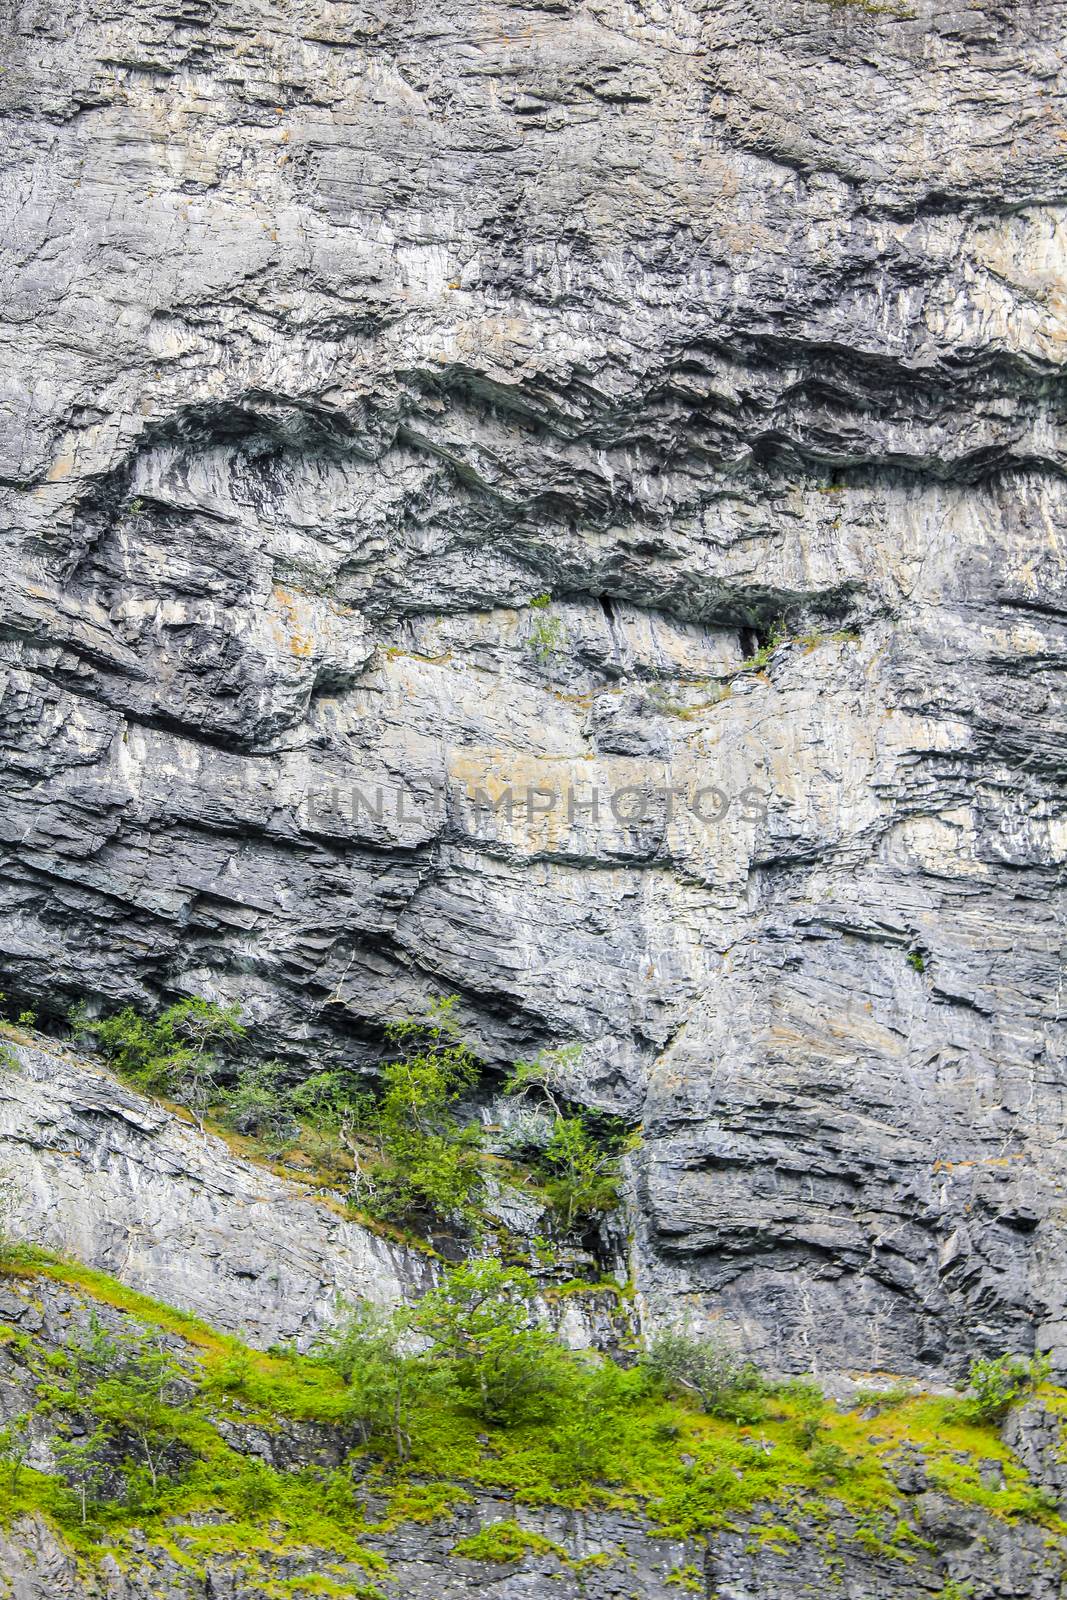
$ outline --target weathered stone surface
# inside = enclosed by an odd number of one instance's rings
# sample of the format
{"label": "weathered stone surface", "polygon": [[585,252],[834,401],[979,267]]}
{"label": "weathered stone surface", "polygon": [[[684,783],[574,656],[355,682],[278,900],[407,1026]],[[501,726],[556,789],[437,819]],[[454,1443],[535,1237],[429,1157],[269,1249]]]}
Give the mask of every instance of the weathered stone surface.
{"label": "weathered stone surface", "polygon": [[259,1346],[294,1341],[304,1347],[324,1328],[336,1323],[340,1302],[395,1303],[430,1286],[433,1274],[428,1259],[344,1218],[324,1200],[232,1154],[220,1137],[200,1132],[116,1083],[110,1076],[53,1048],[17,1048],[17,1071],[0,1066],[0,1169],[15,1179],[13,1224],[19,1235],[108,1272]]}
{"label": "weathered stone surface", "polygon": [[[239,1000],[265,1049],[305,1063],[370,1054],[383,1023],[447,989],[493,1067],[549,1041],[583,1044],[575,1096],[642,1121],[646,1144],[632,1166],[633,1274],[650,1317],[687,1302],[698,1322],[732,1327],[768,1366],[958,1376],[972,1353],[1047,1346],[1065,1371],[1063,959],[1065,562],[1063,9],[1049,1],[881,4],[773,0],[721,4],[399,5],[72,2],[57,11],[19,0],[5,46],[3,370],[0,963],[7,992],[57,1009],[78,994],[143,1003],[190,991]],[[122,1175],[94,1187],[95,1231],[126,1215]],[[643,825],[610,809],[609,792],[655,790]],[[538,651],[536,596],[552,591],[559,648]],[[760,672],[737,672],[782,616],[788,633]],[[478,818],[469,795],[511,788],[519,804]],[[529,788],[562,797],[542,815]]]}
{"label": "weathered stone surface", "polygon": [[[40,1038],[33,1046],[4,1042],[5,1059],[0,1061],[0,1175],[11,1214],[5,1218],[16,1236],[120,1278],[126,1284],[194,1314],[258,1347],[293,1343],[305,1350],[352,1306],[365,1301],[385,1307],[414,1299],[438,1281],[442,1256],[404,1243],[396,1229],[368,1227],[348,1215],[339,1193],[311,1178],[306,1183],[234,1153],[223,1139],[123,1085],[99,1064]],[[629,1306],[611,1289],[554,1295],[560,1284],[601,1277],[607,1264],[626,1269],[610,1236],[600,1260],[578,1246],[559,1247],[548,1265],[540,1260],[532,1242],[549,1224],[539,1207],[496,1184],[486,1195],[486,1213],[509,1227],[512,1249],[527,1250],[530,1267],[543,1286],[535,1310],[568,1348],[615,1351],[638,1332]],[[28,1328],[36,1314],[25,1302],[0,1291],[0,1316]]]}

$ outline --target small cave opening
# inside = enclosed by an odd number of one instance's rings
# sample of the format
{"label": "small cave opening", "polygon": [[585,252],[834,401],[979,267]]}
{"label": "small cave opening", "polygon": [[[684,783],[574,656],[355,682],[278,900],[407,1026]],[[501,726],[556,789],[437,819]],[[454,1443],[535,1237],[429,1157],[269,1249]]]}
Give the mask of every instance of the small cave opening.
{"label": "small cave opening", "polygon": [[322,699],[330,699],[341,698],[358,684],[360,672],[329,663],[322,663],[316,672],[309,697],[309,706]]}
{"label": "small cave opening", "polygon": [[742,657],[747,660],[756,655],[764,641],[761,637],[761,630],[753,626],[743,626],[739,631],[739,643]]}
{"label": "small cave opening", "polygon": [[612,600],[606,595],[602,594],[599,598],[601,608],[609,624],[615,619],[615,609]]}

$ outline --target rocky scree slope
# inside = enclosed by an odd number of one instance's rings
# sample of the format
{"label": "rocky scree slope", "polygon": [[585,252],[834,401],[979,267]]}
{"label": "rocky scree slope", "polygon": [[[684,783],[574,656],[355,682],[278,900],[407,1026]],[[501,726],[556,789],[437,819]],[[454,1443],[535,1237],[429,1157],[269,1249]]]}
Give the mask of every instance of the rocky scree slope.
{"label": "rocky scree slope", "polygon": [[[726,1326],[768,1367],[960,1376],[971,1354],[1043,1346],[1067,1364],[1063,1219],[1064,491],[1063,462],[1064,14],[1057,4],[755,0],[530,4],[233,4],[15,0],[2,48],[3,209],[0,699],[0,965],[5,992],[47,1011],[82,995],[144,1007],[185,992],[238,1001],[268,1050],[299,1064],[373,1055],[383,1023],[449,991],[490,1066],[562,1041],[582,1044],[573,1097],[644,1125],[631,1194],[634,1278],[650,1317],[684,1295],[698,1325]],[[648,791],[645,819],[564,804],[474,814],[471,793]],[[730,805],[710,823],[688,801],[711,784]],[[388,794],[381,812],[351,804],[353,786]]]}

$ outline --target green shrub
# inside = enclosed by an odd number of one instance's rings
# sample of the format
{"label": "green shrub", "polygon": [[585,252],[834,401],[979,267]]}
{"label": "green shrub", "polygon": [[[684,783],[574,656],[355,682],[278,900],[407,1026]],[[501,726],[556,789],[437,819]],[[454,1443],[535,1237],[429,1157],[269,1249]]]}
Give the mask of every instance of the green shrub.
{"label": "green shrub", "polygon": [[299,1122],[296,1115],[293,1092],[284,1083],[284,1068],[281,1063],[269,1061],[246,1066],[232,1087],[227,1086],[218,1092],[212,1108],[225,1124],[237,1132],[257,1138],[276,1151],[286,1148],[299,1135]]}
{"label": "green shrub", "polygon": [[234,1509],[241,1518],[253,1518],[260,1517],[272,1510],[279,1500],[279,1485],[277,1474],[265,1463],[257,1458],[246,1458],[241,1465],[241,1471],[236,1474],[230,1487],[230,1499]]}
{"label": "green shrub", "polygon": [[18,1236],[15,1220],[22,1194],[21,1186],[13,1174],[0,1168],[0,1274],[17,1271],[32,1260],[34,1252],[32,1246]]}
{"label": "green shrub", "polygon": [[1048,1356],[1038,1355],[1030,1359],[1006,1354],[992,1359],[979,1358],[972,1362],[969,1372],[969,1392],[955,1409],[962,1419],[980,1425],[995,1424],[1002,1420],[1012,1405],[1028,1398],[1049,1375],[1050,1363]]}
{"label": "green shrub", "polygon": [[837,1484],[843,1481],[854,1468],[854,1461],[842,1447],[832,1441],[820,1440],[812,1445],[810,1452],[811,1464],[817,1475],[827,1483]]}
{"label": "green shrub", "polygon": [[557,1119],[548,1145],[543,1154],[542,1165],[546,1172],[546,1191],[566,1230],[570,1231],[578,1221],[614,1210],[619,1202],[617,1157],[596,1144],[581,1115]]}
{"label": "green shrub", "polygon": [[694,1338],[682,1329],[664,1329],[654,1339],[642,1359],[643,1366],[651,1379],[665,1390],[680,1389],[695,1396],[706,1413],[743,1423],[758,1421],[766,1413],[761,1397],[767,1391],[757,1368],[721,1343]]}
{"label": "green shrub", "polygon": [[[183,1000],[150,1021],[128,1006],[110,1017],[90,1021],[81,1005],[70,1012],[75,1031],[89,1034],[120,1076],[143,1091],[171,1096],[192,1110],[201,1127],[210,1112],[218,1124],[258,1140],[268,1153],[279,1154],[295,1146],[321,1166],[347,1176],[351,1206],[383,1220],[416,1226],[459,1224],[476,1232],[481,1225],[484,1178],[481,1123],[461,1119],[458,1104],[479,1084],[480,1064],[461,1036],[453,997],[434,999],[425,1017],[398,1020],[385,1029],[390,1056],[380,1067],[376,1089],[355,1068],[330,1067],[290,1086],[283,1062],[247,1063],[235,1078],[223,1061],[246,1036],[236,1010],[199,999]],[[581,1055],[579,1046],[543,1052],[533,1063],[518,1062],[507,1089],[514,1094],[537,1093],[553,1118],[539,1118],[535,1170],[548,1200],[566,1231],[618,1205],[618,1158],[629,1136],[619,1119],[566,1108],[558,1090],[569,1069]]]}
{"label": "green shrub", "polygon": [[[0,1522],[25,1509],[43,1512],[90,1559],[112,1550],[118,1560],[164,1539],[196,1559],[213,1551],[325,1552],[380,1573],[379,1558],[356,1544],[372,1513],[382,1529],[413,1517],[430,1520],[477,1488],[499,1490],[520,1504],[614,1505],[632,1516],[644,1504],[660,1534],[680,1540],[746,1516],[759,1504],[776,1505],[784,1521],[825,1518],[824,1491],[876,1525],[851,1534],[877,1556],[896,1560],[914,1537],[906,1527],[885,1531],[900,1509],[891,1473],[913,1407],[880,1439],[798,1382],[769,1390],[766,1430],[712,1422],[662,1393],[675,1386],[703,1401],[692,1385],[695,1366],[714,1412],[761,1390],[744,1364],[696,1344],[696,1364],[677,1334],[672,1359],[625,1370],[607,1359],[568,1352],[534,1326],[534,1283],[526,1274],[486,1260],[451,1269],[419,1305],[392,1313],[357,1311],[311,1356],[254,1352],[85,1268],[52,1260],[38,1262],[41,1272],[159,1330],[166,1339],[116,1333],[96,1320],[57,1352],[30,1332],[17,1334],[28,1371],[39,1371],[38,1422],[51,1417],[61,1476],[24,1471],[7,1493],[13,1462],[0,1438]],[[330,1455],[336,1460],[361,1434],[347,1470],[313,1466],[282,1473],[244,1454],[236,1419],[283,1436],[287,1419],[332,1428]],[[944,1403],[929,1401],[915,1438],[936,1484],[964,1506],[985,1504],[980,1469],[990,1441],[929,1438],[929,1415],[944,1418]],[[1004,1486],[993,1497],[998,1515],[1027,1517],[1053,1531],[1051,1499],[1004,1457]],[[547,1548],[496,1524],[457,1546],[457,1554],[506,1561]],[[752,1527],[756,1539],[777,1543],[798,1535],[769,1520]],[[169,1354],[176,1337],[184,1340],[180,1365]]]}
{"label": "green shrub", "polygon": [[410,1449],[410,1410],[425,1383],[424,1363],[402,1351],[402,1341],[410,1326],[410,1314],[405,1308],[391,1313],[369,1305],[349,1309],[340,1326],[324,1339],[318,1348],[319,1357],[341,1375],[349,1389],[347,1416],[357,1428],[364,1443],[389,1443],[400,1461],[406,1460]]}
{"label": "green shrub", "polygon": [[527,641],[527,646],[536,656],[542,666],[554,655],[563,649],[566,638],[564,626],[561,619],[550,611],[551,597],[545,594],[534,598],[530,603],[533,610],[538,613],[533,622]]}
{"label": "green shrub", "polygon": [[91,1514],[103,1508],[105,1502],[103,1492],[112,1474],[108,1451],[108,1439],[105,1430],[98,1427],[90,1433],[73,1438],[58,1438],[53,1441],[53,1451],[60,1476],[76,1497],[83,1527],[88,1525]]}
{"label": "green shrub", "polygon": [[397,1053],[380,1068],[378,1093],[371,1092],[355,1072],[334,1068],[312,1076],[292,1091],[289,1103],[295,1115],[324,1138],[341,1144],[353,1165],[352,1200],[363,1210],[387,1220],[408,1221],[431,1218],[474,1223],[483,1182],[479,1153],[481,1126],[460,1124],[454,1109],[461,1098],[475,1086],[479,1076],[478,1061],[463,1042],[454,1013],[455,997],[435,999],[423,1019],[404,1019],[388,1026],[386,1041]]}
{"label": "green shrub", "polygon": [[459,1541],[452,1549],[452,1555],[476,1561],[505,1564],[519,1561],[531,1553],[564,1555],[561,1547],[543,1536],[526,1530],[517,1523],[509,1520],[487,1525],[474,1534]]}
{"label": "green shrub", "polygon": [[765,643],[759,646],[753,655],[743,660],[739,670],[744,671],[760,671],[768,664],[776,649],[790,638],[784,619],[780,618],[772,625]]}
{"label": "green shrub", "polygon": [[623,1370],[613,1363],[602,1361],[583,1362],[580,1356],[571,1357],[560,1374],[559,1397],[552,1407],[547,1434],[552,1481],[564,1486],[623,1480],[631,1466],[625,1447],[627,1411],[645,1399],[644,1374]]}
{"label": "green shrub", "polygon": [[98,1048],[119,1075],[138,1088],[151,1093],[171,1095],[189,1108],[200,1121],[208,1108],[219,1096],[217,1050],[235,1046],[245,1035],[236,1006],[222,1007],[199,998],[189,998],[168,1007],[154,1022],[143,1018],[130,1005],[108,1018],[89,1019],[81,1006],[73,1008],[70,1021],[76,1032],[92,1034]]}
{"label": "green shrub", "polygon": [[478,1083],[478,1062],[462,1040],[453,1012],[455,997],[433,1001],[426,1020],[407,1019],[388,1026],[387,1041],[401,1053],[382,1067],[380,1094],[365,1114],[365,1129],[383,1160],[369,1187],[371,1205],[381,1214],[403,1219],[423,1210],[447,1218],[472,1219],[483,1180],[478,1154],[481,1132],[479,1125],[463,1126],[455,1119],[455,1104]]}
{"label": "green shrub", "polygon": [[180,1369],[162,1343],[138,1341],[126,1350],[117,1371],[103,1378],[87,1396],[87,1407],[111,1439],[120,1441],[128,1439],[137,1450],[149,1475],[153,1490],[158,1487],[161,1467],[171,1445],[180,1438],[182,1421],[188,1402],[187,1392]]}
{"label": "green shrub", "polygon": [[698,1568],[691,1563],[685,1566],[673,1568],[666,1576],[665,1583],[669,1586],[676,1586],[686,1591],[702,1595],[706,1594],[706,1584],[704,1576]]}
{"label": "green shrub", "polygon": [[0,1466],[6,1470],[9,1493],[14,1496],[18,1489],[20,1477],[29,1447],[29,1433],[30,1413],[22,1413],[11,1418],[0,1431]]}
{"label": "green shrub", "polygon": [[443,1282],[424,1296],[412,1310],[411,1324],[428,1342],[434,1358],[447,1365],[457,1397],[487,1422],[513,1423],[543,1414],[549,1398],[559,1390],[562,1370],[560,1346],[548,1331],[531,1324],[530,1304],[537,1288],[526,1271],[491,1260],[469,1262],[448,1272]]}
{"label": "green shrub", "polygon": [[634,1138],[617,1118],[596,1117],[595,1113],[570,1111],[565,1093],[582,1054],[580,1045],[542,1051],[533,1061],[518,1061],[504,1086],[506,1094],[537,1100],[551,1115],[545,1142],[535,1155],[534,1164],[548,1197],[565,1230],[570,1232],[578,1223],[613,1210],[619,1203],[619,1156]]}

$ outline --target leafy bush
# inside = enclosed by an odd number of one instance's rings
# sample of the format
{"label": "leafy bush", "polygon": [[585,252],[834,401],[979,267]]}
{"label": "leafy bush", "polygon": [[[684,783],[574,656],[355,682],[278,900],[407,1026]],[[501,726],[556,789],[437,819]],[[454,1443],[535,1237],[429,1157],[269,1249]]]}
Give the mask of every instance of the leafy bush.
{"label": "leafy bush", "polygon": [[478,1062],[462,1040],[453,1012],[455,998],[435,1000],[425,1021],[409,1019],[389,1025],[386,1039],[401,1053],[382,1068],[380,1096],[364,1111],[364,1130],[376,1146],[381,1163],[368,1186],[372,1208],[386,1216],[405,1218],[424,1210],[443,1218],[474,1219],[474,1205],[482,1189],[482,1174],[477,1151],[480,1140],[479,1126],[462,1126],[455,1117],[455,1104],[478,1082]]}
{"label": "leafy bush", "polygon": [[582,1054],[579,1045],[543,1051],[532,1061],[518,1061],[504,1087],[511,1096],[536,1098],[551,1114],[546,1141],[536,1154],[535,1164],[550,1200],[566,1231],[570,1231],[580,1222],[615,1209],[619,1202],[619,1156],[633,1139],[619,1119],[572,1112],[567,1108],[566,1089]]}
{"label": "leafy bush", "polygon": [[[460,1118],[458,1106],[479,1082],[479,1063],[461,1036],[453,997],[434,999],[425,1017],[399,1020],[385,1029],[390,1056],[381,1066],[376,1089],[355,1068],[329,1067],[292,1086],[283,1062],[247,1063],[233,1081],[226,1081],[223,1058],[246,1037],[236,1009],[193,998],[175,1004],[151,1021],[128,1006],[110,1017],[90,1021],[81,1007],[70,1013],[75,1030],[90,1034],[120,1076],[146,1092],[168,1094],[192,1110],[201,1126],[209,1113],[223,1126],[256,1139],[275,1155],[296,1146],[319,1166],[347,1174],[352,1206],[390,1222],[456,1224],[478,1229],[484,1185],[481,1124]],[[535,1171],[552,1206],[566,1231],[618,1205],[618,1157],[629,1136],[619,1119],[569,1109],[562,1098],[562,1085],[581,1050],[574,1046],[542,1052],[533,1063],[518,1062],[507,1088],[515,1095],[535,1094],[551,1115],[538,1114]]]}
{"label": "leafy bush", "polygon": [[764,642],[758,645],[754,653],[742,661],[740,671],[759,671],[768,664],[776,649],[788,640],[790,636],[783,618],[778,618],[772,626]]}
{"label": "leafy bush", "polygon": [[550,611],[551,597],[545,593],[531,600],[531,608],[538,614],[534,619],[527,641],[527,646],[536,656],[542,666],[565,646],[566,634],[562,620]]}
{"label": "leafy bush", "polygon": [[409,1412],[424,1383],[420,1363],[400,1348],[410,1320],[406,1310],[389,1313],[368,1305],[351,1309],[340,1325],[319,1347],[319,1356],[343,1378],[349,1389],[348,1417],[357,1427],[364,1442],[390,1443],[399,1461],[406,1460],[410,1449]]}
{"label": "leafy bush", "polygon": [[456,1395],[487,1422],[512,1423],[543,1414],[548,1398],[559,1390],[561,1380],[560,1347],[549,1332],[531,1323],[530,1304],[537,1290],[534,1281],[523,1269],[505,1266],[496,1260],[473,1261],[450,1270],[440,1286],[426,1294],[412,1311],[411,1326],[427,1340],[433,1357],[447,1365]]}
{"label": "leafy bush", "polygon": [[624,1371],[612,1362],[590,1361],[574,1355],[563,1369],[558,1401],[553,1406],[547,1436],[553,1481],[565,1486],[597,1481],[622,1481],[630,1467],[626,1446],[626,1415],[647,1396],[644,1373],[636,1370]]}
{"label": "leafy bush", "polygon": [[812,1467],[819,1477],[831,1484],[840,1483],[854,1468],[854,1461],[842,1447],[831,1441],[819,1440],[811,1447],[810,1456]]}
{"label": "leafy bush", "polygon": [[14,1271],[26,1265],[33,1257],[33,1248],[17,1235],[15,1220],[22,1194],[21,1187],[14,1175],[0,1168],[0,1274]]}
{"label": "leafy bush", "polygon": [[158,1508],[162,1477],[186,1457],[182,1432],[192,1390],[191,1383],[161,1339],[138,1334],[115,1337],[92,1315],[86,1334],[70,1337],[50,1361],[57,1380],[38,1384],[38,1410],[44,1414],[56,1412],[64,1419],[57,1454],[61,1475],[77,1496],[83,1524],[119,1492],[130,1505],[149,1512]]}
{"label": "leafy bush", "polygon": [[557,1118],[548,1146],[542,1156],[548,1195],[566,1230],[570,1231],[579,1220],[612,1211],[619,1203],[617,1156],[596,1144],[581,1116]]}
{"label": "leafy bush", "polygon": [[21,1473],[29,1448],[29,1413],[21,1413],[11,1418],[0,1431],[0,1466],[6,1469],[9,1493],[13,1496],[17,1491]]}
{"label": "leafy bush", "polygon": [[77,1497],[83,1527],[88,1524],[91,1512],[100,1506],[110,1473],[107,1449],[108,1442],[105,1430],[97,1428],[88,1433],[72,1438],[57,1438],[53,1444],[53,1451],[60,1476]]}
{"label": "leafy bush", "polygon": [[110,1438],[121,1441],[129,1439],[142,1457],[154,1490],[158,1487],[160,1470],[170,1446],[180,1437],[180,1422],[187,1403],[186,1389],[180,1369],[162,1343],[142,1339],[126,1349],[116,1371],[102,1379],[87,1397],[88,1408]]}
{"label": "leafy bush", "polygon": [[254,1064],[244,1069],[233,1086],[224,1088],[217,1093],[213,1107],[223,1122],[237,1132],[256,1137],[275,1150],[285,1149],[299,1135],[299,1123],[295,1111],[293,1091],[285,1085],[283,1064],[269,1061]]}
{"label": "leafy bush", "polygon": [[979,1425],[996,1423],[1003,1419],[1012,1405],[1026,1399],[1050,1374],[1050,1362],[1048,1356],[1038,1355],[1029,1359],[1006,1354],[992,1359],[979,1358],[972,1362],[969,1373],[969,1393],[956,1408],[962,1419]]}
{"label": "leafy bush", "polygon": [[[119,1336],[96,1322],[57,1353],[32,1332],[19,1333],[29,1372],[40,1373],[35,1431],[50,1414],[61,1475],[26,1471],[6,1496],[12,1464],[0,1439],[0,1520],[27,1509],[48,1515],[86,1555],[144,1549],[143,1540],[174,1539],[194,1556],[213,1550],[328,1551],[377,1574],[380,1559],[357,1543],[374,1499],[387,1526],[414,1517],[428,1520],[469,1495],[465,1486],[499,1489],[515,1501],[579,1507],[597,1502],[644,1503],[660,1534],[678,1541],[773,1503],[791,1524],[797,1511],[825,1517],[819,1496],[829,1492],[859,1515],[897,1512],[893,1462],[910,1423],[880,1439],[800,1383],[774,1387],[772,1434],[705,1421],[690,1402],[665,1398],[646,1361],[631,1369],[536,1338],[531,1279],[494,1261],[450,1270],[419,1306],[392,1313],[358,1311],[312,1356],[255,1352],[72,1262],[45,1261],[41,1273],[94,1294],[167,1334],[167,1342]],[[256,1428],[284,1429],[286,1419],[337,1429],[328,1454],[335,1459],[352,1448],[353,1423],[362,1437],[347,1471],[318,1464],[281,1472],[241,1453],[249,1447],[231,1423],[242,1413]],[[944,1416],[943,1403],[930,1401],[917,1440],[936,1484],[964,1506],[987,1504],[980,1470],[989,1440],[929,1439],[929,1415]],[[1005,1458],[996,1514],[1027,1517],[1051,1529],[1051,1501]],[[521,1533],[493,1524],[456,1548],[459,1555],[506,1561],[528,1552]],[[880,1558],[907,1559],[891,1548],[919,1540],[906,1526],[888,1533],[883,1521],[854,1535]],[[735,1357],[715,1370],[711,1406],[752,1379]],[[751,1529],[762,1542],[798,1537],[793,1530],[764,1521]],[[191,1341],[180,1367],[168,1370],[175,1331]],[[145,1425],[156,1481],[133,1426]]]}
{"label": "leafy bush", "polygon": [[738,1422],[758,1421],[764,1412],[761,1396],[766,1389],[757,1368],[719,1342],[696,1339],[682,1329],[665,1329],[655,1337],[643,1358],[643,1364],[651,1379],[666,1390],[681,1389],[696,1396],[704,1412]]}
{"label": "leafy bush", "polygon": [[98,1048],[118,1074],[142,1090],[174,1096],[200,1119],[219,1095],[217,1050],[237,1044],[245,1035],[236,1006],[223,1007],[199,998],[188,998],[169,1007],[154,1022],[140,1016],[131,1005],[108,1018],[88,1019],[83,1006],[72,1009],[71,1022],[76,1032],[92,1034]]}

